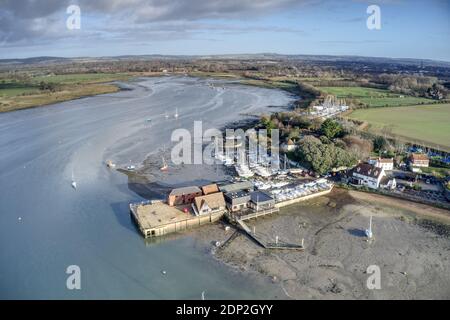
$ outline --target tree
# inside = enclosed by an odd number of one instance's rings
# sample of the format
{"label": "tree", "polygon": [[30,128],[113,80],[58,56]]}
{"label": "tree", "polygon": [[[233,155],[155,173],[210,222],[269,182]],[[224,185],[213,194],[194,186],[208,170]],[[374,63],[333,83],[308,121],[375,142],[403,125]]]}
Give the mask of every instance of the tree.
{"label": "tree", "polygon": [[54,92],[56,89],[56,87],[54,83],[41,81],[39,84],[39,89],[43,91],[47,90],[50,91]]}
{"label": "tree", "polygon": [[316,172],[320,174],[323,174],[330,171],[331,169],[343,166],[348,167],[353,165],[357,160],[354,154],[337,147],[331,143],[329,144],[324,144],[318,139],[312,136],[307,136],[300,141],[299,146],[295,154],[297,158],[306,163]]}
{"label": "tree", "polygon": [[377,136],[373,141],[374,150],[377,152],[381,152],[385,151],[388,147],[388,143],[386,139],[385,138],[381,136]]}
{"label": "tree", "polygon": [[337,122],[331,119],[327,119],[322,123],[321,127],[321,131],[327,138],[332,139],[338,136],[343,130],[342,126]]}
{"label": "tree", "polygon": [[350,152],[351,152],[356,155],[359,159],[363,159],[368,158],[373,149],[373,145],[372,141],[364,139],[362,137],[354,135],[346,135],[342,140],[345,144],[345,149]]}

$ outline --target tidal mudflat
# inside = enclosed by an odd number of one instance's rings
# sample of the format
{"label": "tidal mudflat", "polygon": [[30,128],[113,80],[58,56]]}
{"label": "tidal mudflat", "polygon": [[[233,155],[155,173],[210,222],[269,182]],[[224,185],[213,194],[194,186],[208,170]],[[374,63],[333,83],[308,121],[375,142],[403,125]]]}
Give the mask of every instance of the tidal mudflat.
{"label": "tidal mudflat", "polygon": [[[385,201],[374,202],[370,195],[335,189],[331,194],[309,201],[283,208],[278,215],[253,220],[251,226],[258,233],[274,241],[275,236],[290,243],[298,243],[304,238],[306,251],[265,250],[242,233],[233,236],[234,230],[224,231],[224,226],[218,225],[205,227],[197,233],[197,237],[208,244],[213,240],[227,244],[223,248],[211,250],[211,254],[220,261],[234,268],[237,273],[256,274],[269,280],[280,287],[287,299],[450,299],[450,226],[448,222],[449,214],[446,210],[428,207],[418,206],[414,203],[404,204],[394,204],[389,197]],[[381,281],[381,289],[369,290],[366,285],[369,275],[366,270],[371,264],[380,267]],[[367,242],[364,231],[368,226],[369,218],[372,214],[374,241]],[[426,217],[422,213],[423,209],[428,210]]]}

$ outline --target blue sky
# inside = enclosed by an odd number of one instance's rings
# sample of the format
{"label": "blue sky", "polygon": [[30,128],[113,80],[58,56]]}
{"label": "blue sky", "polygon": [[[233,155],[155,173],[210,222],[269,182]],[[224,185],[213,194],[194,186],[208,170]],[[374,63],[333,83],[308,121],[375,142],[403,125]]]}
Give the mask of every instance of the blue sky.
{"label": "blue sky", "polygon": [[[0,58],[20,58],[34,56],[109,56],[135,54],[169,54],[174,55],[248,53],[258,53],[348,55],[430,59],[450,61],[450,1],[443,0],[421,1],[384,1],[258,0],[169,0],[99,0],[95,1],[81,0],[4,0],[0,6]],[[68,30],[66,26],[66,7],[71,4],[78,4],[81,10],[81,30]],[[366,26],[367,17],[366,8],[372,4],[377,4],[381,11],[381,30],[369,30]]]}

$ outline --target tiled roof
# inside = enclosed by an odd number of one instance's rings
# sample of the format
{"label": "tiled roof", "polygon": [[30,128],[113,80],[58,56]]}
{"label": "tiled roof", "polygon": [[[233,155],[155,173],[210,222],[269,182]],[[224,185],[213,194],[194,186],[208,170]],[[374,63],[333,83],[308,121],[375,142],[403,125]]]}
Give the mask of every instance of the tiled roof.
{"label": "tiled roof", "polygon": [[378,162],[383,163],[393,163],[393,158],[380,158],[379,157]]}
{"label": "tiled roof", "polygon": [[223,193],[219,192],[218,193],[214,193],[202,196],[196,197],[194,200],[196,206],[198,210],[201,210],[202,206],[206,203],[207,204],[209,208],[214,208],[225,207],[225,202],[224,198]]}
{"label": "tiled roof", "polygon": [[426,154],[413,153],[411,154],[411,158],[413,161],[420,160],[418,161],[423,160],[421,161],[429,160],[427,155]]}
{"label": "tiled roof", "polygon": [[173,189],[170,193],[170,195],[182,195],[196,193],[201,193],[202,191],[196,186],[187,186],[189,187],[184,187]]}
{"label": "tiled roof", "polygon": [[200,187],[205,195],[218,192],[219,190],[217,184],[211,184]]}

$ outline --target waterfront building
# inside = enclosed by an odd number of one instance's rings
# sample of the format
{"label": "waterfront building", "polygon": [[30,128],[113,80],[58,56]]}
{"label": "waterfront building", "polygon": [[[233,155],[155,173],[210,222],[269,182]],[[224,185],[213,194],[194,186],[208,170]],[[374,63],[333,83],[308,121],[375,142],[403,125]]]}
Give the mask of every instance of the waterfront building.
{"label": "waterfront building", "polygon": [[197,212],[199,215],[213,213],[226,210],[226,205],[224,197],[222,192],[214,193],[202,196],[197,197],[193,200],[196,207]]}
{"label": "waterfront building", "polygon": [[265,210],[273,208],[275,205],[275,199],[271,196],[266,193],[259,191],[255,191],[250,193],[250,197],[249,206],[252,209],[256,211]]}
{"label": "waterfront building", "polygon": [[185,187],[173,189],[170,193],[168,197],[167,203],[171,206],[181,205],[188,204],[192,203],[196,197],[204,195],[201,189],[196,186],[188,186],[190,187]]}
{"label": "waterfront building", "polygon": [[385,175],[384,168],[379,168],[373,165],[366,163],[359,163],[351,172],[351,179],[354,184],[366,186],[370,188],[375,189],[379,188],[381,180]]}
{"label": "waterfront building", "polygon": [[237,191],[235,192],[230,192],[225,194],[225,197],[226,205],[229,211],[234,212],[240,211],[246,209],[250,200],[250,194],[249,192],[241,191]]}
{"label": "waterfront building", "polygon": [[219,190],[217,184],[213,183],[215,184],[211,184],[207,185],[201,187],[203,194],[206,195],[214,193],[219,192]]}

